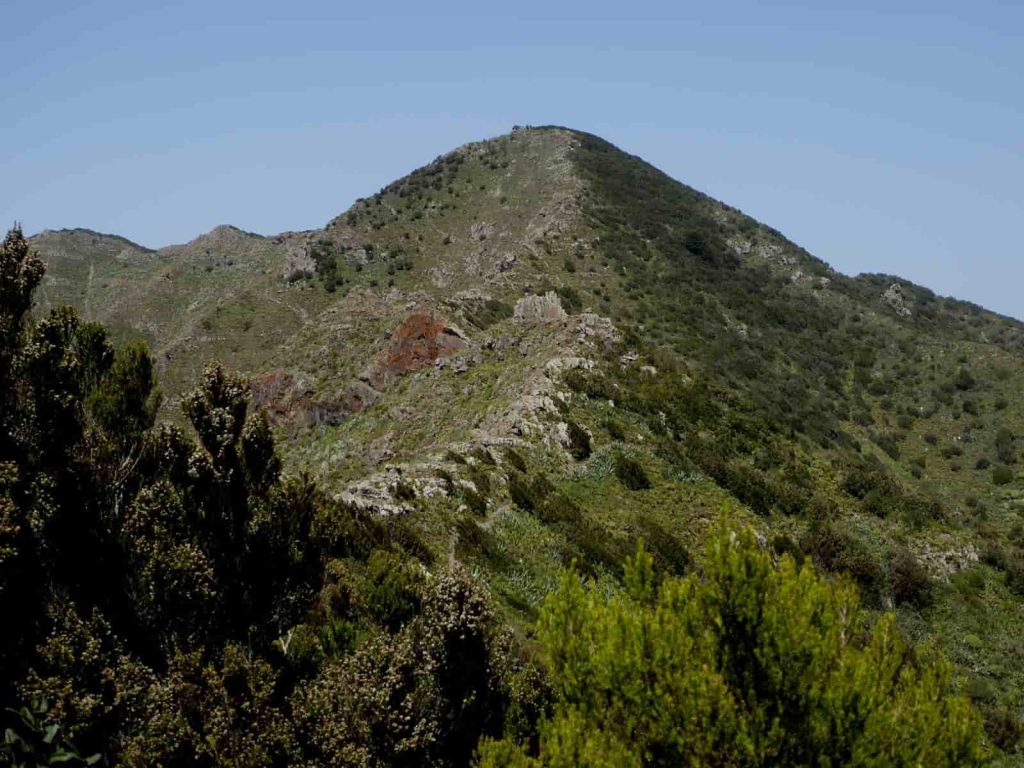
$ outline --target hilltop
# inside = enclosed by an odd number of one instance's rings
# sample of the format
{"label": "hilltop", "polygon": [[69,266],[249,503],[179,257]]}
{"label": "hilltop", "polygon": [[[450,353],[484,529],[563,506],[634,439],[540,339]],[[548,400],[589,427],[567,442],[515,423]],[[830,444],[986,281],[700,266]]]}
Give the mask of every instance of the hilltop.
{"label": "hilltop", "polygon": [[1024,502],[1018,435],[1024,434],[1024,324],[890,275],[843,276],[772,228],[669,177],[597,137],[561,127],[527,128],[455,149],[355,203],[320,229],[265,237],[221,226],[187,244],[151,250],[118,237],[81,230],[46,231],[31,240],[49,267],[36,299],[39,312],[66,302],[109,327],[118,339],[146,339],[156,354],[168,419],[180,419],[180,398],[214,359],[250,378],[255,402],[266,408],[290,469],[309,472],[344,502],[407,527],[429,557],[476,565],[514,627],[528,627],[562,566],[575,558],[597,580],[617,580],[621,561],[642,538],[663,569],[686,572],[724,504],[755,524],[774,547],[854,578],[871,610],[894,609],[906,634],[942,649],[956,663],[960,682],[994,723],[1007,723],[1024,700],[1016,627],[1024,617]]}

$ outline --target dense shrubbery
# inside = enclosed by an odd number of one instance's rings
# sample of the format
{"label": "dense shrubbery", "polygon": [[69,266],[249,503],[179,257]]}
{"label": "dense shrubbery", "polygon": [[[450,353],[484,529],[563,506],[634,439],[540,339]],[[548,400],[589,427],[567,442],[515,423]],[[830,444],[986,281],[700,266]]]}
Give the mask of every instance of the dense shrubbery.
{"label": "dense shrubbery", "polygon": [[848,469],[842,484],[843,489],[853,497],[861,500],[866,510],[880,517],[896,516],[912,526],[919,527],[928,521],[940,518],[942,514],[941,505],[935,500],[909,490],[902,485],[882,467],[865,464],[856,464]]}
{"label": "dense shrubbery", "polygon": [[626,568],[625,592],[611,596],[570,573],[546,603],[537,628],[556,697],[553,716],[542,725],[539,743],[522,747],[511,741],[484,742],[479,758],[481,768],[542,766],[799,765],[973,766],[984,763],[981,722],[966,699],[951,693],[949,665],[908,647],[888,615],[863,632],[855,589],[833,584],[785,556],[777,568],[750,531],[735,533],[724,530],[711,542],[702,573],[684,579],[659,577],[643,550]]}

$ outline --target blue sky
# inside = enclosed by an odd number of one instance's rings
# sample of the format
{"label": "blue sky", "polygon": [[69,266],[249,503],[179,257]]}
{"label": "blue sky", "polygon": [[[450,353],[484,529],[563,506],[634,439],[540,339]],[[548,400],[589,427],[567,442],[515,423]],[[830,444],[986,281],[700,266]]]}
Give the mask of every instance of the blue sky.
{"label": "blue sky", "polygon": [[843,272],[885,271],[1024,319],[1024,248],[1017,230],[1024,218],[1024,2],[733,2],[503,3],[191,2],[60,2],[5,0],[0,38],[0,224],[20,220],[28,231],[77,226],[117,233],[152,247],[185,241],[223,222],[266,234],[320,226],[356,199],[461,143],[505,132],[514,124],[564,124],[596,133],[674,176],[770,224]]}

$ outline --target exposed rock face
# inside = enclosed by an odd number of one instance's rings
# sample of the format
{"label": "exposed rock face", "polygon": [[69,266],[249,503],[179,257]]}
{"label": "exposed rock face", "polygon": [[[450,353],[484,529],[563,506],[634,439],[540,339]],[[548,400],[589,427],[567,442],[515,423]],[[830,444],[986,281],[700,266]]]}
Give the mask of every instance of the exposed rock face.
{"label": "exposed rock face", "polygon": [[353,382],[338,397],[314,399],[314,389],[283,370],[277,370],[256,377],[251,384],[253,403],[258,407],[265,408],[270,421],[275,424],[299,422],[314,425],[326,424],[337,425],[350,415],[361,411],[373,404],[381,394],[361,381]]}
{"label": "exposed rock face", "polygon": [[898,283],[892,283],[881,296],[881,300],[892,308],[899,317],[908,317],[912,315],[912,311],[907,305],[906,300]]}
{"label": "exposed rock face", "polygon": [[494,224],[489,222],[476,222],[470,226],[470,236],[475,241],[481,241],[485,240],[494,233]]}
{"label": "exposed rock face", "polygon": [[316,266],[306,246],[302,243],[295,242],[288,244],[285,255],[285,263],[282,275],[288,280],[301,279],[315,274]]}
{"label": "exposed rock face", "polygon": [[558,296],[553,290],[543,295],[527,295],[517,301],[514,310],[514,319],[520,322],[533,325],[555,323],[565,319],[567,315],[562,306]]}
{"label": "exposed rock face", "polygon": [[360,379],[378,391],[385,388],[397,377],[435,363],[439,359],[448,357],[469,346],[464,333],[431,312],[415,312],[407,317],[392,334],[390,344],[374,365],[360,375]]}
{"label": "exposed rock face", "polygon": [[292,420],[297,413],[306,409],[311,401],[313,389],[296,380],[294,376],[283,370],[275,370],[256,377],[251,384],[251,389],[253,404],[266,409],[270,422],[279,424]]}

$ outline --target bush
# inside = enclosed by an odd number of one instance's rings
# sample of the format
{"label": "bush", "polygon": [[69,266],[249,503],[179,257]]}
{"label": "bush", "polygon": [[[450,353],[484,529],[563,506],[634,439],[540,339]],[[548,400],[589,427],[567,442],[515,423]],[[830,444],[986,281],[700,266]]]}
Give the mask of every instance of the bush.
{"label": "bush", "polygon": [[616,419],[607,419],[601,422],[602,427],[609,435],[613,439],[617,441],[624,441],[626,437],[625,428],[622,422]]}
{"label": "bush", "polygon": [[940,451],[941,455],[947,460],[956,457],[962,456],[963,450],[960,446],[954,445],[949,445],[943,447]]}
{"label": "bush", "polygon": [[1024,558],[1019,553],[1015,553],[1008,558],[1005,564],[1005,582],[1008,589],[1015,594],[1019,596],[1024,596]]}
{"label": "bush", "polygon": [[610,595],[571,572],[563,576],[558,591],[546,601],[536,634],[552,677],[556,702],[533,747],[536,759],[512,741],[482,742],[478,768],[533,768],[584,765],[600,768],[639,768],[645,765],[848,765],[852,755],[891,768],[964,768],[985,764],[981,719],[965,698],[953,692],[949,664],[914,649],[898,634],[892,614],[879,618],[867,633],[852,630],[863,625],[855,588],[823,578],[809,564],[799,569],[788,556],[776,567],[751,530],[734,533],[723,528],[708,545],[702,574],[662,579],[643,549],[625,566],[625,592]]}
{"label": "bush", "polygon": [[1010,430],[1005,427],[1001,427],[996,434],[995,441],[996,450],[999,461],[1005,464],[1013,464],[1016,460],[1015,436]]}
{"label": "bush", "polygon": [[361,602],[374,621],[392,632],[396,631],[407,622],[419,611],[423,581],[422,571],[417,564],[398,555],[379,549],[372,553],[367,563],[366,587],[360,597]]}
{"label": "bush", "polygon": [[478,516],[485,516],[487,509],[487,497],[483,494],[468,488],[463,487],[461,490],[461,496],[468,509]]}
{"label": "bush", "polygon": [[931,605],[934,596],[932,583],[926,571],[905,546],[897,545],[890,549],[887,562],[889,593],[896,605],[911,605],[918,608],[924,608]]}
{"label": "bush", "polygon": [[992,481],[994,485],[1001,486],[1010,483],[1014,478],[1014,473],[1012,469],[1005,465],[998,465],[992,468]]}
{"label": "bush", "polygon": [[650,488],[650,482],[642,465],[636,460],[621,454],[617,454],[615,458],[615,472],[617,477],[626,489],[634,491],[642,490]]}
{"label": "bush", "polygon": [[[562,286],[555,289],[556,294],[559,296],[563,308],[567,314],[572,315],[578,314],[583,309],[582,299],[576,289],[570,286]],[[567,260],[566,265],[568,272],[575,272],[575,266],[571,262]]]}
{"label": "bush", "polygon": [[495,466],[496,462],[490,451],[481,446],[476,446],[471,450],[470,455],[482,465]]}
{"label": "bush", "polygon": [[877,604],[883,590],[884,578],[882,568],[863,542],[840,530],[829,522],[815,521],[800,541],[800,549],[819,566],[833,572],[847,574],[859,584],[865,598],[873,604]]}
{"label": "bush", "polygon": [[573,391],[584,394],[593,399],[614,399],[612,390],[606,378],[596,371],[587,371],[583,369],[571,369],[563,375],[563,383]]}
{"label": "bush", "polygon": [[975,379],[968,369],[964,368],[960,368],[956,376],[953,381],[954,385],[958,390],[965,391],[972,389],[976,383]]}
{"label": "bush", "polygon": [[491,483],[490,478],[486,471],[479,465],[468,467],[467,473],[468,479],[472,482],[479,493],[485,496],[489,495],[491,491]]}
{"label": "bush", "polygon": [[522,473],[526,473],[528,468],[525,459],[514,449],[509,447],[504,449],[504,455],[507,462],[516,470]]}
{"label": "bush", "polygon": [[555,489],[544,475],[537,475],[531,482],[525,475],[513,474],[509,478],[508,487],[510,498],[522,511],[533,512],[538,511],[545,500]]}
{"label": "bush", "polygon": [[993,744],[1005,752],[1011,752],[1016,746],[1024,735],[1024,727],[1019,716],[1011,709],[1004,707],[987,707],[982,710],[985,730]]}
{"label": "bush", "polygon": [[571,420],[566,423],[570,454],[577,460],[586,460],[591,454],[591,438],[589,432],[574,421]]}

